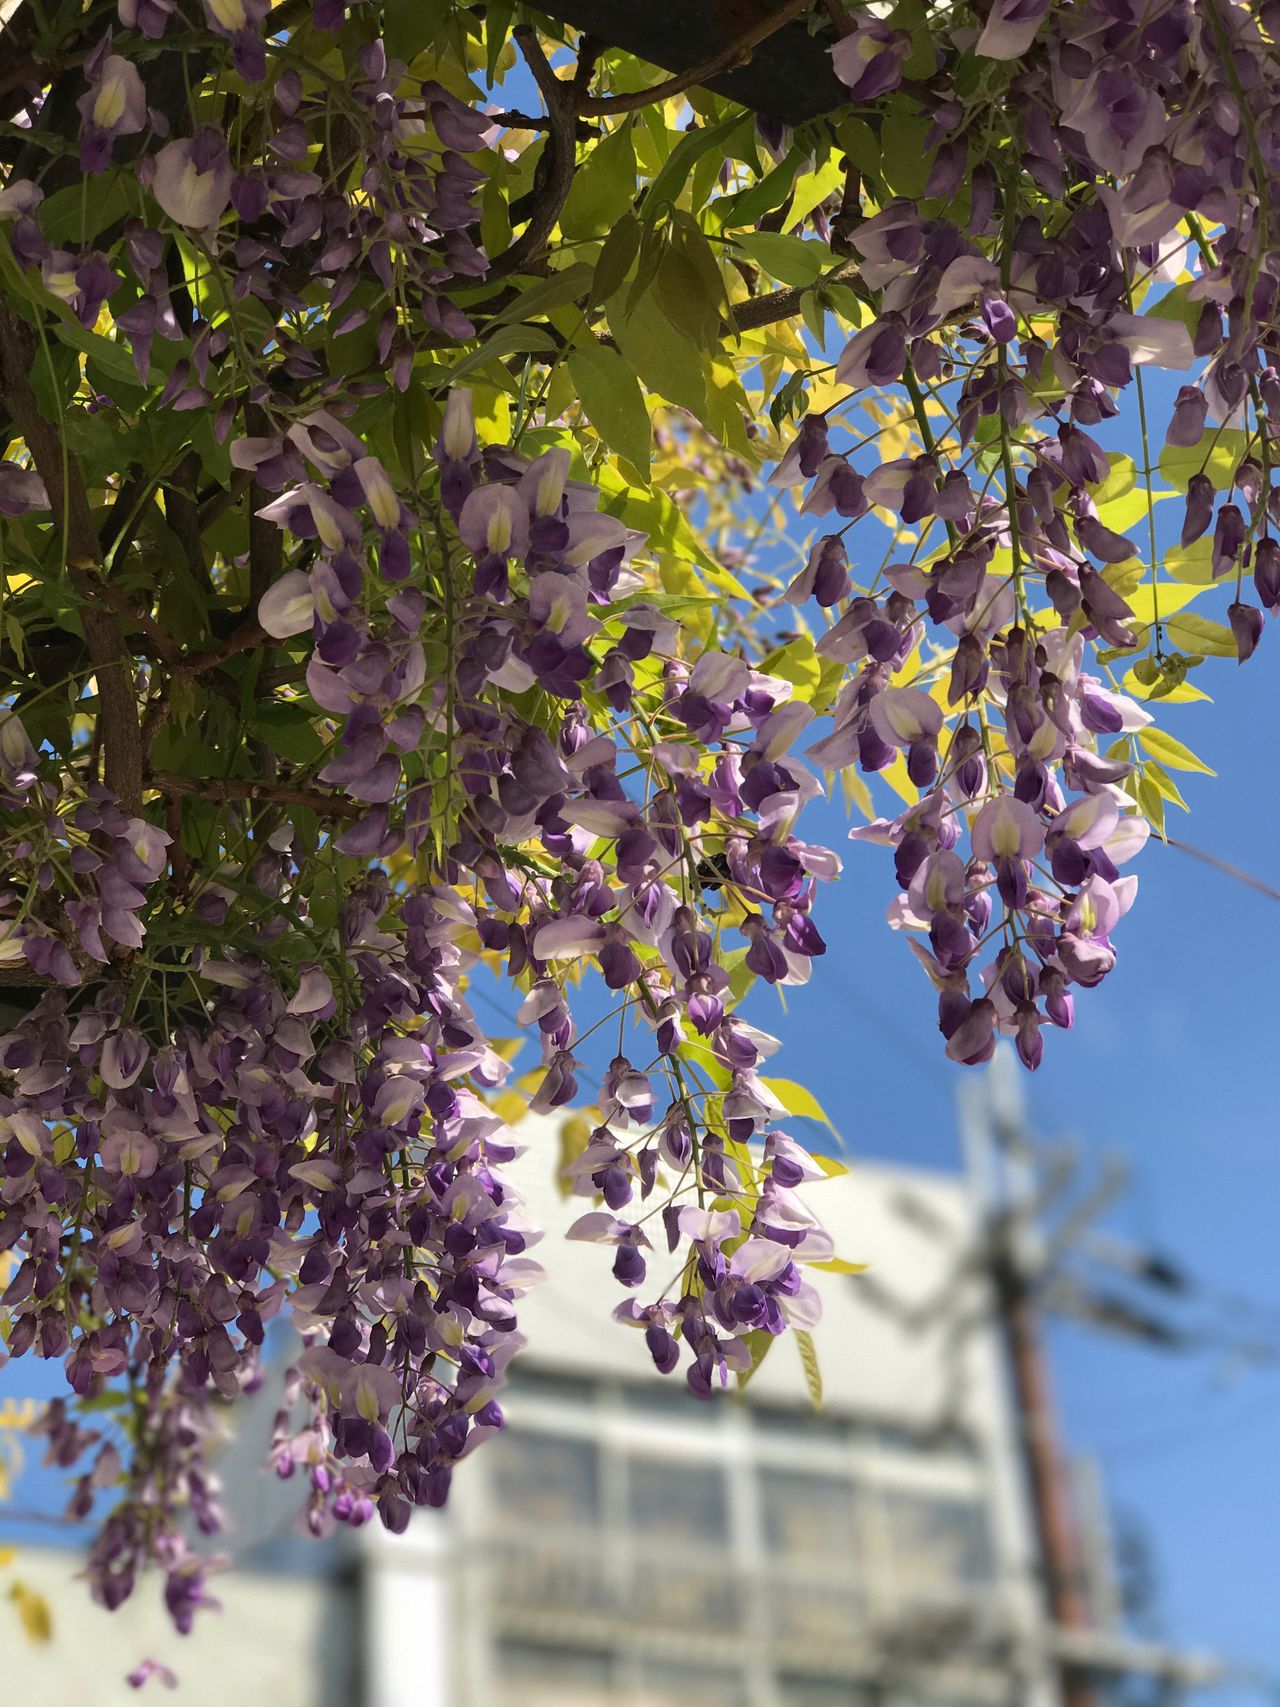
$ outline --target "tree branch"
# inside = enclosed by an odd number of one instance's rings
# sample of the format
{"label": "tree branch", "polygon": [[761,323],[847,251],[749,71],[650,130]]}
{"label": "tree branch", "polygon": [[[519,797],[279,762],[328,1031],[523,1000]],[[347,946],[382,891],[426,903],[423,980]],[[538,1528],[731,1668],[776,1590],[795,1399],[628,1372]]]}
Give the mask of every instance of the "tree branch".
{"label": "tree branch", "polygon": [[106,786],[114,792],[124,810],[137,813],[140,806],[143,762],[140,724],[134,685],[134,666],[118,617],[95,595],[104,585],[96,571],[103,558],[79,465],[66,448],[59,432],[41,413],[29,379],[37,343],[31,327],[0,298],[0,395],[23,438],[49,495],[55,533],[66,539],[67,573],[81,600],[81,621],[98,688]]}
{"label": "tree branch", "polygon": [[598,116],[631,112],[670,98],[749,61],[757,46],[812,7],[813,0],[787,0],[780,8],[750,25],[715,55],[701,64],[673,76],[650,89],[602,97],[586,97],[578,102],[577,111],[585,116]]}
{"label": "tree branch", "polygon": [[[733,305],[733,318],[736,329],[743,332],[787,318],[800,311],[801,302],[807,291],[819,287],[810,286],[802,288],[790,287]],[[832,284],[850,281],[860,276],[860,264],[851,262],[830,274],[822,283]]]}
{"label": "tree branch", "polygon": [[222,640],[203,652],[182,654],[172,671],[175,679],[190,680],[215,668],[237,653],[270,643],[271,636],[255,621],[244,621]]}
{"label": "tree branch", "polygon": [[189,777],[156,770],[147,777],[147,785],[169,796],[197,796],[223,804],[241,800],[257,803],[302,806],[326,817],[346,818],[358,816],[363,809],[360,805],[339,795],[330,795],[311,790],[283,785],[267,785],[245,780]]}
{"label": "tree branch", "polygon": [[534,189],[535,205],[521,236],[491,264],[486,278],[491,280],[520,270],[538,252],[555,227],[571,187],[575,164],[576,123],[581,67],[572,82],[564,81],[553,72],[533,27],[519,24],[512,33],[547,106],[547,137],[535,172]]}

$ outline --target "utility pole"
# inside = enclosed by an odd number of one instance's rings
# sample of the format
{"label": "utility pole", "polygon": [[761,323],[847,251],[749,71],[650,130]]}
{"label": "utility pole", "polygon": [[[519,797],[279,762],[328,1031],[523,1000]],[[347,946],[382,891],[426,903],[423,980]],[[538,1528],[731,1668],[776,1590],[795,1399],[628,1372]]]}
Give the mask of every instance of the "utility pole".
{"label": "utility pole", "polygon": [[[960,1108],[967,1158],[984,1213],[989,1275],[1005,1346],[1019,1440],[1038,1543],[1047,1611],[1055,1630],[1086,1631],[1092,1622],[1082,1553],[1066,1484],[1049,1372],[1042,1344],[1034,1290],[1043,1257],[1038,1247],[1024,1110],[1013,1074],[1018,1070],[1003,1053],[984,1080],[967,1080]],[[1063,1707],[1099,1707],[1091,1678],[1065,1657],[1055,1657]]]}
{"label": "utility pole", "polygon": [[[1050,1672],[1062,1707],[1099,1707],[1107,1692],[1103,1679],[1145,1677],[1177,1690],[1210,1687],[1251,1675],[1214,1657],[1128,1636],[1092,1600],[1093,1585],[1069,1483],[1040,1326],[1045,1313],[1063,1314],[1092,1328],[1166,1353],[1220,1348],[1255,1363],[1280,1363],[1277,1313],[1239,1299],[1214,1299],[1166,1254],[1118,1239],[1094,1226],[1128,1182],[1127,1168],[1117,1157],[1104,1158],[1082,1191],[1081,1156],[1073,1145],[1041,1144],[1031,1133],[1013,1050],[1001,1045],[988,1072],[966,1076],[958,1090],[958,1114],[974,1211],[974,1233],[956,1246],[950,1272],[928,1299],[909,1302],[876,1285],[873,1274],[858,1278],[863,1297],[895,1318],[906,1331],[923,1331],[939,1321],[949,1323],[952,1355],[994,1312],[1007,1360],[1010,1398],[1038,1554],[1038,1579],[1048,1635]],[[918,1207],[905,1197],[899,1211],[942,1238],[946,1229],[929,1228]],[[1195,1305],[1229,1313],[1229,1323],[1196,1319]],[[974,1280],[985,1282],[984,1302],[976,1309],[965,1301]]]}

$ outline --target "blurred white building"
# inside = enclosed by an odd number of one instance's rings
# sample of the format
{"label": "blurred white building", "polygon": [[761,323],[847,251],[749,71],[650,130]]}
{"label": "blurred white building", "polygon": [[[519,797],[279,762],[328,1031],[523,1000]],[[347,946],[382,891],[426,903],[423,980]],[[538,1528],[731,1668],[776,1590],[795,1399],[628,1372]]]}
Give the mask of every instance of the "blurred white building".
{"label": "blurred white building", "polygon": [[529,1344],[504,1399],[509,1431],[460,1469],[445,1522],[417,1521],[400,1541],[374,1536],[365,1554],[367,1707],[872,1707],[1045,1707],[1054,1702],[1031,1537],[997,1331],[981,1279],[965,1282],[971,1297],[933,1308],[974,1225],[964,1182],[939,1175],[865,1165],[804,1194],[848,1260],[869,1263],[877,1302],[861,1277],[820,1274],[825,1314],[814,1335],[824,1396],[816,1413],[796,1343],[784,1336],[742,1393],[706,1405],[651,1369],[641,1336],[609,1320],[623,1294],[609,1274],[611,1252],[558,1237],[585,1206],[555,1191],[556,1123],[544,1121],[534,1131],[517,1180],[547,1238],[538,1250],[550,1277],[521,1307]]}
{"label": "blurred white building", "polygon": [[973,1235],[975,1210],[960,1179],[870,1164],[804,1192],[848,1260],[869,1263],[868,1278],[819,1274],[825,1313],[815,1333],[824,1404],[815,1412],[796,1343],[784,1337],[743,1392],[703,1405],[651,1369],[642,1338],[610,1320],[622,1292],[610,1276],[610,1251],[559,1237],[585,1205],[557,1193],[558,1122],[531,1122],[517,1181],[548,1237],[537,1251],[550,1276],[522,1307],[529,1344],[504,1400],[509,1430],[460,1468],[447,1512],[419,1514],[403,1538],[367,1529],[353,1546],[318,1546],[292,1534],[298,1490],[250,1470],[262,1440],[239,1442],[226,1469],[238,1568],[222,1581],[225,1614],[205,1617],[187,1642],[171,1636],[149,1586],[111,1619],[91,1608],[66,1556],[24,1554],[23,1576],[53,1599],[58,1638],[43,1650],[5,1641],[9,1697],[27,1707],[107,1707],[139,1699],[119,1680],[143,1654],[172,1664],[183,1682],[171,1699],[188,1707],[233,1707],[241,1700],[291,1707],[1057,1707],[1054,1669],[999,1334],[981,1274],[956,1281],[956,1256]]}

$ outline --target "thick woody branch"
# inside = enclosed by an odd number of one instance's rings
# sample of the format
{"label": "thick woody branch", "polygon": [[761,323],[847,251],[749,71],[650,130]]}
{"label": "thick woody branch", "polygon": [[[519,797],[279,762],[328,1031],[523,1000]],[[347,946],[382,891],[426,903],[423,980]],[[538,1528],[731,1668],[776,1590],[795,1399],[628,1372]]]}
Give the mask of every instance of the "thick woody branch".
{"label": "thick woody branch", "polygon": [[[783,289],[733,305],[733,318],[737,330],[745,331],[786,319],[799,312],[803,298],[811,287]],[[830,274],[824,282],[830,284],[850,282],[859,276],[859,265],[851,262]]]}
{"label": "thick woody branch", "polygon": [[241,652],[271,643],[271,636],[255,621],[244,621],[222,640],[203,652],[181,654],[172,672],[175,679],[191,680],[216,668],[231,657]]}
{"label": "thick woody branch", "polygon": [[540,251],[554,229],[569,193],[575,168],[577,109],[581,97],[580,84],[583,66],[572,81],[563,81],[551,68],[533,27],[519,24],[512,33],[547,106],[547,136],[535,174],[532,211],[523,232],[509,248],[495,259],[488,272],[489,280],[519,271]]}
{"label": "thick woody branch", "polygon": [[143,761],[140,723],[134,685],[134,666],[118,616],[97,594],[106,586],[100,577],[101,549],[80,468],[56,429],[41,413],[29,378],[38,345],[31,327],[0,299],[0,396],[25,442],[49,496],[55,534],[65,538],[68,576],[81,601],[81,621],[98,688],[105,781],[127,811],[136,812],[140,805]]}
{"label": "thick woody branch", "polygon": [[258,804],[292,805],[307,808],[327,818],[346,818],[358,816],[362,809],[358,804],[343,797],[285,785],[261,784],[246,780],[186,777],[163,771],[154,771],[147,777],[147,786],[173,797],[194,796],[224,804],[242,801]]}
{"label": "thick woody branch", "polygon": [[788,0],[779,9],[758,20],[729,42],[722,51],[698,65],[679,73],[648,89],[609,96],[583,98],[578,104],[578,111],[585,116],[601,116],[635,111],[670,98],[748,62],[759,45],[812,7],[813,0]]}

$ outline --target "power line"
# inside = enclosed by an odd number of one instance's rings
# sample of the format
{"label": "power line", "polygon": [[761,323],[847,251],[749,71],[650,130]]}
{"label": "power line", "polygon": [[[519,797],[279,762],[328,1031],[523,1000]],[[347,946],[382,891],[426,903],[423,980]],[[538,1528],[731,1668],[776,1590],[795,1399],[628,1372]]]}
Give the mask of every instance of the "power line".
{"label": "power line", "polygon": [[1280,889],[1207,851],[1173,837],[1165,837],[1165,843],[1246,885],[1270,899],[1280,901]]}

